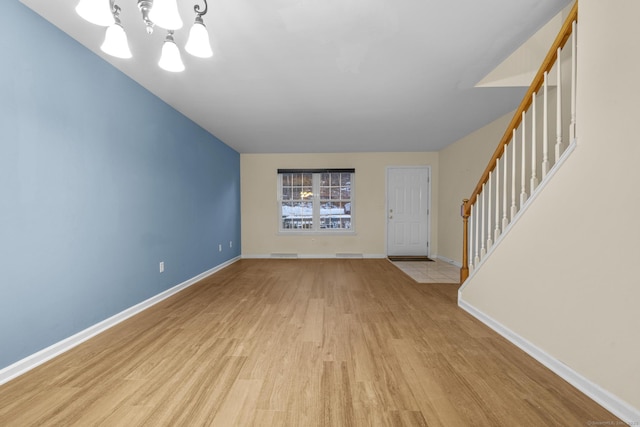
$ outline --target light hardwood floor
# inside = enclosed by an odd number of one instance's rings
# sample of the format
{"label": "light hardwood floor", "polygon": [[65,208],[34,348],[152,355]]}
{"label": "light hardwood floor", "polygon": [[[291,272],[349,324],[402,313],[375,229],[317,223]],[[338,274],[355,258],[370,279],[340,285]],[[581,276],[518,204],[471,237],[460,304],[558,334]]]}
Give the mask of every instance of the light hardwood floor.
{"label": "light hardwood floor", "polygon": [[457,285],[417,284],[386,260],[337,260],[242,260],[26,374],[0,387],[0,426],[139,426],[261,425],[272,426],[584,426],[591,421],[618,421],[615,417],[456,306]]}

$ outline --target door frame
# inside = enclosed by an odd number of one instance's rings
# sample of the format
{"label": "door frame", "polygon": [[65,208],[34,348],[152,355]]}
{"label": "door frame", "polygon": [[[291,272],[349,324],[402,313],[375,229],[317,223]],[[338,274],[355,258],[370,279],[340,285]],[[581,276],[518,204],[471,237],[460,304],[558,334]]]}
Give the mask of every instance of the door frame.
{"label": "door frame", "polygon": [[388,218],[389,210],[389,174],[391,169],[423,169],[427,171],[427,189],[428,193],[427,202],[427,219],[426,223],[427,231],[427,251],[426,256],[431,258],[431,221],[432,215],[431,211],[432,205],[432,186],[431,165],[403,165],[399,166],[386,166],[385,173],[385,209],[384,213],[385,229],[385,257],[389,255],[389,246],[388,242],[389,224]]}

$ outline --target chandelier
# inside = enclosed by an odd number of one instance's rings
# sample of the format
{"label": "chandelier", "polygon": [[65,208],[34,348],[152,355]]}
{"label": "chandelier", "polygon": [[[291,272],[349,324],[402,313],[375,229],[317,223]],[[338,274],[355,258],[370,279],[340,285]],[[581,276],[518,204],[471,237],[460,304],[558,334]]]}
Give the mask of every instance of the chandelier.
{"label": "chandelier", "polygon": [[[177,0],[137,0],[137,5],[142,15],[142,20],[145,24],[147,33],[152,34],[155,25],[168,31],[163,45],[160,59],[158,64],[162,69],[172,72],[179,72],[184,71],[185,67],[173,36],[174,32],[182,27],[183,23],[178,11]],[[106,27],[105,37],[101,47],[102,51],[115,57],[128,59],[132,57],[126,33],[122,25],[119,16],[122,9],[115,3],[123,0],[80,0],[75,10],[84,19],[94,24]],[[207,58],[213,55],[207,30],[202,18],[207,12],[208,8],[207,1],[203,0],[205,8],[201,11],[199,4],[194,5],[195,21],[191,28],[185,50],[192,55],[201,58]]]}

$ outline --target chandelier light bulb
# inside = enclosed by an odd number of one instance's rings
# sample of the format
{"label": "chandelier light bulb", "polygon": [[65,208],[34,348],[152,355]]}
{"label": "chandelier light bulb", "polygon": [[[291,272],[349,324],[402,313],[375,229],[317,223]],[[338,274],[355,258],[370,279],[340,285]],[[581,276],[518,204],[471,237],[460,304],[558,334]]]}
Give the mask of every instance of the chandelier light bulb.
{"label": "chandelier light bulb", "polygon": [[104,42],[101,46],[102,51],[112,56],[125,59],[131,58],[132,54],[129,47],[126,34],[118,19],[115,23],[106,29]]}
{"label": "chandelier light bulb", "polygon": [[115,20],[111,9],[110,0],[80,0],[75,9],[77,14],[88,22],[101,26],[109,26],[114,24]]}
{"label": "chandelier light bulb", "polygon": [[163,45],[161,57],[158,63],[159,67],[163,69],[170,72],[181,72],[185,70],[185,67],[182,61],[179,49],[175,43],[172,35],[172,31],[170,31]]}
{"label": "chandelier light bulb", "polygon": [[154,24],[162,28],[169,30],[179,30],[183,25],[178,9],[177,0],[154,0],[153,5],[150,10],[149,17]]}
{"label": "chandelier light bulb", "polygon": [[212,51],[208,32],[202,20],[202,18],[198,16],[195,23],[190,30],[189,38],[185,46],[185,50],[192,55],[201,58],[208,58],[214,55]]}

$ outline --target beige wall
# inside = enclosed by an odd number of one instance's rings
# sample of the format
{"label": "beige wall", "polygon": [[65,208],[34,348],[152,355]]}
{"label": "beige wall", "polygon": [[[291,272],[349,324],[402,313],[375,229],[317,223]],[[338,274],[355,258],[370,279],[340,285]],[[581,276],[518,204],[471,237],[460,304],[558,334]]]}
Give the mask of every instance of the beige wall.
{"label": "beige wall", "polygon": [[474,276],[468,282],[461,295],[464,300],[535,345],[600,387],[633,406],[640,415],[640,320],[638,316],[640,281],[636,267],[640,258],[640,193],[637,188],[640,181],[640,147],[637,136],[637,122],[640,111],[640,32],[637,25],[640,8],[639,0],[580,0],[578,53],[577,149]]}
{"label": "beige wall", "polygon": [[439,210],[439,234],[438,248],[440,256],[461,264],[462,252],[462,220],[460,214],[460,207],[463,199],[470,196],[481,175],[494,152],[508,125],[514,113],[511,112],[449,146],[439,152],[440,172],[439,180],[440,186],[438,206]]}
{"label": "beige wall", "polygon": [[[333,256],[337,253],[361,253],[367,256],[386,256],[386,167],[391,166],[430,166],[432,179],[431,186],[431,255],[437,255],[438,228],[438,153],[422,152],[418,153],[346,153],[324,154],[241,154],[242,242],[242,256],[247,257],[267,256],[273,253],[297,253],[303,256]],[[278,235],[277,186],[277,168],[326,168],[355,168],[355,220],[356,234],[347,236],[297,235]]]}

